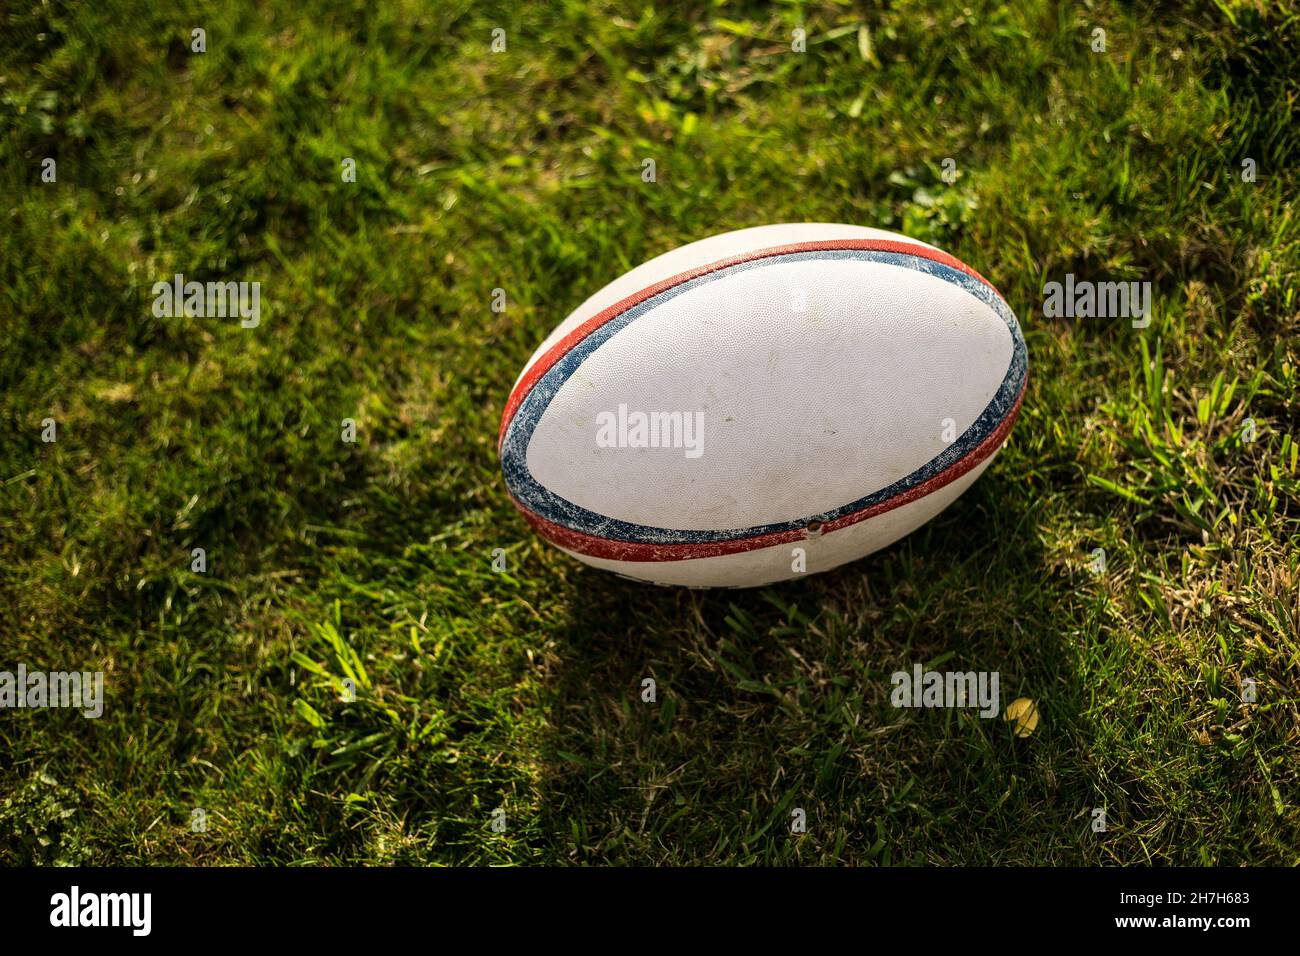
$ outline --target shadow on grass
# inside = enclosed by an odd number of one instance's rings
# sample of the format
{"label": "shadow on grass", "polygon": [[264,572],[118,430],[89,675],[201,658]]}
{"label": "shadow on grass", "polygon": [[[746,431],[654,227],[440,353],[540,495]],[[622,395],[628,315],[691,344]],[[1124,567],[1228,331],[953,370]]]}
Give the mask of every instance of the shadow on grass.
{"label": "shadow on grass", "polygon": [[[997,473],[987,477],[936,521],[882,552],[823,575],[758,590],[694,591],[649,587],[587,570],[576,590],[551,689],[553,738],[545,774],[547,830],[570,835],[568,853],[573,860],[676,863],[739,862],[1082,862],[1088,762],[1078,736],[1085,691],[1076,684],[1078,647],[1067,635],[1085,628],[1066,583],[1048,574],[1032,531],[1034,506]],[[1033,738],[1018,741],[1002,718],[980,719],[974,710],[897,709],[890,704],[890,674],[917,664],[940,670],[998,671],[1001,709],[1020,695],[1039,700],[1044,719]],[[806,814],[807,834],[790,833],[798,809]],[[656,700],[648,703],[646,680],[653,680]]]}

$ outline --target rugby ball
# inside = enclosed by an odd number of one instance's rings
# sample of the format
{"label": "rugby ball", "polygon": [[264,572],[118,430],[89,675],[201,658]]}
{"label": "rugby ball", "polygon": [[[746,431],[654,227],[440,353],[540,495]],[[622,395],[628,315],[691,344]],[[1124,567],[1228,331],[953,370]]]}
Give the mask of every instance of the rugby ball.
{"label": "rugby ball", "polygon": [[536,350],[513,387],[502,418],[498,446],[506,484],[514,503],[539,535],[588,565],[649,582],[699,587],[755,586],[831,569],[887,546],[938,514],[977,479],[1006,440],[1022,401],[1027,375],[1027,350],[1014,314],[996,290],[973,269],[933,246],[887,231],[840,224],[776,224],[721,234],[675,249],[631,270],[584,301]]}

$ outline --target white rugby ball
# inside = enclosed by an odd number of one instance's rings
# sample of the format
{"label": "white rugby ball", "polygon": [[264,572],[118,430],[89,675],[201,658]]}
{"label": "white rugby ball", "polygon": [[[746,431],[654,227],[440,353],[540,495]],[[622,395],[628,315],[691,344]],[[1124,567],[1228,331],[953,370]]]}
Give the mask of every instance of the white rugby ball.
{"label": "white rugby ball", "polygon": [[668,252],[630,271],[587,299],[537,349],[514,386],[501,421],[499,448],[506,484],[517,507],[540,535],[587,564],[654,583],[703,587],[759,585],[830,569],[885,547],[932,518],[974,482],[1006,440],[1022,400],[1027,376],[1026,348],[1015,316],[997,291],[974,270],[931,245],[889,232],[846,224],[774,224],[717,235]]}

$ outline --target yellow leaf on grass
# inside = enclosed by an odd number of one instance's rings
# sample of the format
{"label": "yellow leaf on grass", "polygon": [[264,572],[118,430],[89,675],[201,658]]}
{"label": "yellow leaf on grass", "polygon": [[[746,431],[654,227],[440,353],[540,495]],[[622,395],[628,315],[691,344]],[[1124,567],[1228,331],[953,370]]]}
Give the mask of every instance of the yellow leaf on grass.
{"label": "yellow leaf on grass", "polygon": [[1039,723],[1039,714],[1036,702],[1028,698],[1018,698],[1007,707],[1003,719],[1014,722],[1014,731],[1017,736],[1022,738],[1027,737],[1033,733]]}

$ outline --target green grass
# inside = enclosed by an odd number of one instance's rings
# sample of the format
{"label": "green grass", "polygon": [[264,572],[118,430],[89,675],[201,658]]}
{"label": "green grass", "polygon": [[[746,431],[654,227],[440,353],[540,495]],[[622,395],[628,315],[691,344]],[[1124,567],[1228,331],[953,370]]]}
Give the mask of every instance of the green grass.
{"label": "green grass", "polygon": [[[1300,864],[1300,230],[1299,9],[1292,3],[980,3],[635,5],[434,3],[209,3],[185,14],[141,0],[8,5],[0,28],[0,668],[105,670],[108,703],[99,721],[58,710],[0,713],[0,863]],[[584,297],[634,264],[681,243],[740,226],[809,219],[885,226],[940,245],[986,274],[1019,314],[1030,348],[1030,387],[1012,439],[989,472],[940,518],[887,551],[829,574],[761,591],[706,593],[647,588],[587,569],[539,542],[510,505],[496,467],[495,428],[511,382],[533,348]],[[964,712],[893,710],[888,674],[914,664],[1001,672],[1002,697],[1038,700],[1043,720],[1029,739]],[[1119,320],[1044,319],[1042,285],[1065,276],[1153,281],[1157,313],[1146,330]],[[152,283],[172,275],[262,282],[263,323],[151,315]],[[191,27],[207,29],[208,53],[188,52]],[[807,810],[808,833],[788,832],[794,807]],[[192,548],[208,551],[208,573],[189,571]],[[803,24],[808,52],[790,53],[791,30]],[[1240,679],[1258,681],[1257,703],[1240,701]],[[1093,548],[1106,549],[1106,574],[1088,572]],[[643,678],[658,681],[658,703],[640,702]],[[1108,831],[1090,831],[1091,808],[1106,808]],[[42,158],[57,159],[57,183],[40,181]],[[507,30],[507,52],[490,53],[492,28]],[[342,158],[358,160],[357,182],[341,182]],[[207,810],[207,832],[190,832],[193,808]],[[658,182],[641,182],[644,157],[657,160]],[[344,418],[358,422],[358,442],[339,440]],[[58,442],[41,442],[43,419],[58,421]],[[1089,49],[1093,28],[1106,29],[1107,52]],[[951,186],[939,174],[949,156],[961,174]]]}

